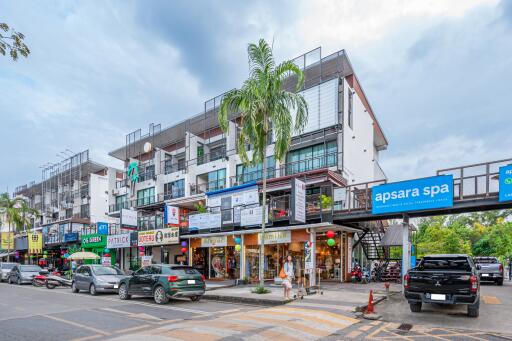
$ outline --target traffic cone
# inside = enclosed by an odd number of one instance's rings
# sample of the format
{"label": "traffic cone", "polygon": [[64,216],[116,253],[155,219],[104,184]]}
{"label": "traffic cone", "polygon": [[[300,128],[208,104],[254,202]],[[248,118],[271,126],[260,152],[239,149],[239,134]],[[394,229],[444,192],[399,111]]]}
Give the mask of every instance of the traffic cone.
{"label": "traffic cone", "polygon": [[371,314],[369,313],[374,313],[373,298],[373,290],[370,290],[369,297],[368,305],[367,308],[366,313]]}

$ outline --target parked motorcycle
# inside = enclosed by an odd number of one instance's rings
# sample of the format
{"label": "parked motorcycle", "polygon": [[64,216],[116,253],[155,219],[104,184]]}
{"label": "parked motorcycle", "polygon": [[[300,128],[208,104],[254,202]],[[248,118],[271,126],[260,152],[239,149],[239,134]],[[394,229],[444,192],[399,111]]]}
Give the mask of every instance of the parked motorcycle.
{"label": "parked motorcycle", "polygon": [[45,284],[48,289],[53,289],[57,287],[71,287],[72,281],[62,277],[54,275],[51,275],[46,278],[46,280]]}
{"label": "parked motorcycle", "polygon": [[[48,276],[50,275],[50,272],[46,270],[42,271],[40,271],[38,275],[34,276],[33,280],[32,281],[32,285],[38,287],[45,286],[47,281]],[[58,271],[53,271],[52,273],[51,271],[51,275],[56,276],[61,276],[60,272]]]}
{"label": "parked motorcycle", "polygon": [[361,282],[363,278],[363,273],[360,266],[356,263],[351,272],[351,281],[354,282]]}

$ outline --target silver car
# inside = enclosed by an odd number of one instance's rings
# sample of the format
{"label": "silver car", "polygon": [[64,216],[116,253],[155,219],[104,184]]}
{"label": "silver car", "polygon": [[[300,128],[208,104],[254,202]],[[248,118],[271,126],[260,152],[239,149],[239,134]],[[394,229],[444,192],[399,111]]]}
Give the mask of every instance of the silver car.
{"label": "silver car", "polygon": [[36,265],[29,265],[15,264],[8,274],[7,280],[9,284],[17,283],[18,285],[23,284],[31,284],[34,276],[38,275],[43,269]]}
{"label": "silver car", "polygon": [[2,282],[7,281],[10,270],[18,263],[13,263],[3,262],[5,263],[0,263],[0,282]]}
{"label": "silver car", "polygon": [[81,290],[88,291],[91,295],[95,295],[100,292],[117,293],[118,291],[120,280],[127,276],[119,268],[111,266],[93,265],[83,265],[78,268],[73,276],[72,285],[72,292],[77,293]]}

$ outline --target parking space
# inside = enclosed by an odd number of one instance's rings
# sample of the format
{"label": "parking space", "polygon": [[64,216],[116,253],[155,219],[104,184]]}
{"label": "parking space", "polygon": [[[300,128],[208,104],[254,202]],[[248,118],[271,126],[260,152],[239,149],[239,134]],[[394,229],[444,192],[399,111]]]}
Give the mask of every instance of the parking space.
{"label": "parking space", "polygon": [[412,313],[406,300],[399,294],[393,296],[388,300],[383,302],[376,306],[377,312],[383,316],[383,321],[407,325],[408,328],[419,327],[453,328],[489,332],[505,333],[508,334],[512,333],[511,325],[512,307],[512,282],[506,281],[502,287],[491,283],[482,283],[481,288],[480,317],[476,318],[469,318],[466,314],[466,306],[448,306],[432,304],[424,304],[420,313]]}

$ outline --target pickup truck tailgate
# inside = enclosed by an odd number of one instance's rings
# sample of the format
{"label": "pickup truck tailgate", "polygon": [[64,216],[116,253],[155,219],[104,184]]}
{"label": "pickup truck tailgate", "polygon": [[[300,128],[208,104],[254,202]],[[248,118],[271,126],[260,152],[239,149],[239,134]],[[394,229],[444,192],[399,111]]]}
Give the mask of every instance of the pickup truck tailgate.
{"label": "pickup truck tailgate", "polygon": [[409,291],[427,292],[430,293],[455,294],[470,294],[470,275],[466,272],[456,272],[458,271],[448,272],[422,271],[420,272],[410,271],[410,278]]}

